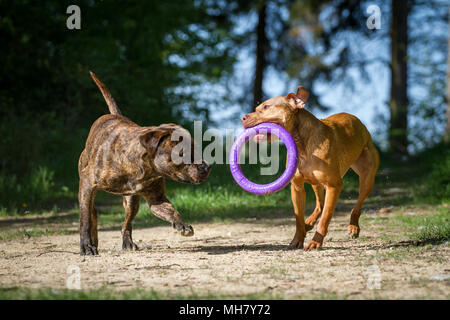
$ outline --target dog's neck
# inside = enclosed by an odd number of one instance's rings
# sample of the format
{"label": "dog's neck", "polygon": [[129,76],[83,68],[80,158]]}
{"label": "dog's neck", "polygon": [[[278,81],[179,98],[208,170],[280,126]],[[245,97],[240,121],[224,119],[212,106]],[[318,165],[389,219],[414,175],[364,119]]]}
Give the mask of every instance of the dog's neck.
{"label": "dog's neck", "polygon": [[305,109],[300,109],[293,115],[292,124],[287,130],[291,134],[298,145],[304,150],[309,141],[312,136],[316,135],[318,131],[322,130],[324,124],[317,118],[311,113]]}

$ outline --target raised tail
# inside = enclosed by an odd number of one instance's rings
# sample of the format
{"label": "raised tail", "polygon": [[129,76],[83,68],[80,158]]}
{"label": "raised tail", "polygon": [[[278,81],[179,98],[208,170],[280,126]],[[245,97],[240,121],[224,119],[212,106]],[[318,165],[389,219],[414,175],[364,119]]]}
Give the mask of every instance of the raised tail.
{"label": "raised tail", "polygon": [[96,76],[91,70],[90,74],[92,78],[100,90],[107,103],[110,113],[116,115],[122,115],[122,114],[111,94],[107,88]]}

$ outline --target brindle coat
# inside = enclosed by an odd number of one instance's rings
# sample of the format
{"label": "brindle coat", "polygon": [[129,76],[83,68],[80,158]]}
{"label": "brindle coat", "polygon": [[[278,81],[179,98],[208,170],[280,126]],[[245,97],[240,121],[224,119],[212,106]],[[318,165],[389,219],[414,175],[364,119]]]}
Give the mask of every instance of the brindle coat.
{"label": "brindle coat", "polygon": [[80,251],[81,255],[98,255],[97,210],[94,205],[94,199],[97,190],[102,190],[123,196],[123,205],[127,216],[122,226],[123,249],[137,250],[137,246],[132,242],[132,222],[138,211],[141,196],[148,202],[151,212],[156,216],[170,223],[185,236],[191,236],[194,232],[192,226],[184,224],[181,216],[165,196],[165,177],[176,181],[194,184],[200,183],[207,179],[211,168],[203,161],[199,164],[177,164],[172,161],[171,156],[172,149],[180,142],[171,140],[172,133],[176,130],[180,130],[190,138],[189,133],[180,126],[173,124],[164,124],[159,126],[141,127],[122,115],[114,100],[105,85],[91,72],[91,76],[100,89],[108,105],[111,114],[105,115],[96,120],[92,126],[83,151],[80,156],[78,168],[80,180],[79,187],[80,227]]}

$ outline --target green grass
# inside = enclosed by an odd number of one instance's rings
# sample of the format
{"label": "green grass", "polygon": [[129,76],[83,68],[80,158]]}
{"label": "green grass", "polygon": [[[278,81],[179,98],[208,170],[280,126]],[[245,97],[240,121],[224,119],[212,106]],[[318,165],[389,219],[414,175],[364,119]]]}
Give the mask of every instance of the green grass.
{"label": "green grass", "polygon": [[[231,176],[228,164],[214,164],[209,180],[199,185],[193,185],[183,184],[167,180],[167,195],[176,208],[188,218],[205,221],[218,219],[222,221],[226,219],[234,219],[242,215],[247,216],[269,211],[291,210],[290,190],[289,186],[282,190],[270,196],[254,195],[240,188]],[[77,201],[76,181],[56,181],[54,171],[44,167],[40,167],[20,179],[16,176],[0,176],[0,216],[19,216],[29,214],[47,213],[55,208],[66,210],[70,210]],[[246,164],[242,165],[243,172],[251,180],[258,183],[267,183],[273,181],[281,175],[285,167],[285,149],[283,146],[280,150],[279,172],[272,176],[262,176],[259,171],[263,166]],[[103,192],[99,192],[96,199],[96,203],[118,203],[112,208],[112,212],[122,211],[120,197],[107,195]],[[356,175],[351,172],[345,178],[345,187],[344,192],[350,191],[353,195],[357,194],[358,180]],[[314,196],[311,188],[307,186],[307,200],[314,203]]]}
{"label": "green grass", "polygon": [[439,204],[450,204],[450,146],[448,145],[440,144],[431,149],[423,151],[423,152],[413,159],[411,170],[412,173],[417,175],[419,179],[416,179],[417,185],[414,186],[413,191],[415,202]]}
{"label": "green grass", "polygon": [[407,211],[406,214],[397,215],[392,218],[392,223],[399,229],[404,230],[404,234],[411,240],[421,244],[432,243],[430,244],[446,242],[450,239],[450,209],[446,206],[442,206],[437,211],[422,215],[419,214],[409,215]]}
{"label": "green grass", "polygon": [[115,290],[114,288],[106,286],[100,289],[84,290],[54,289],[47,288],[43,289],[17,288],[0,288],[0,300],[56,300],[54,299],[63,300],[162,300],[197,300],[206,299],[210,300],[239,299],[247,300],[260,299],[281,299],[282,297],[266,291],[239,295],[226,295],[209,292],[203,293],[197,293],[193,291],[184,293],[175,293],[168,291],[164,292],[156,291],[152,289],[133,289],[122,291]]}
{"label": "green grass", "polygon": [[[290,192],[288,187],[281,191],[270,196],[259,196],[251,194],[241,189],[232,178],[227,164],[214,165],[210,178],[203,184],[195,186],[168,181],[168,196],[180,211],[186,212],[195,219],[211,220],[210,215],[223,219],[231,214],[230,219],[236,218],[230,213],[237,212],[248,214],[253,211],[257,213],[274,209],[285,210],[290,209]],[[450,148],[445,145],[439,145],[412,158],[406,163],[394,162],[387,154],[383,154],[379,173],[376,178],[376,189],[388,189],[394,187],[406,190],[403,195],[388,199],[385,195],[379,198],[380,203],[388,201],[393,205],[420,204],[426,203],[433,204],[450,204]],[[62,169],[57,164],[53,167],[38,166],[23,176],[0,174],[0,216],[19,216],[30,212],[34,214],[44,213],[55,208],[66,210],[72,208],[77,201],[77,188],[76,167],[72,173],[61,174]],[[273,176],[261,176],[260,171],[261,165],[242,165],[243,170],[247,177],[258,183],[267,183],[278,177],[283,171],[285,164],[285,147],[280,148],[279,173]],[[344,178],[344,189],[341,195],[340,199],[356,199],[358,194],[358,176],[350,169]],[[312,190],[307,185],[307,199],[310,203],[314,201]],[[111,201],[112,197],[100,196],[96,199]]]}
{"label": "green grass", "polygon": [[71,234],[78,233],[78,231],[69,230],[62,228],[58,227],[56,228],[34,229],[29,228],[21,230],[16,230],[1,232],[0,235],[0,241],[16,239],[25,238],[33,238],[41,236],[62,235],[67,234]]}
{"label": "green grass", "polygon": [[419,232],[416,233],[411,237],[416,238],[422,242],[433,243],[437,243],[447,241],[450,239],[450,213],[447,208],[447,210],[442,210],[442,212],[437,215],[424,218],[423,226]]}
{"label": "green grass", "polygon": [[[111,287],[106,286],[99,289],[85,290],[52,289],[50,288],[35,289],[25,288],[0,288],[0,300],[229,300],[233,299],[242,300],[279,300],[285,298],[280,293],[272,292],[269,290],[245,294],[221,294],[213,292],[198,293],[192,290],[184,293],[165,291],[157,291],[153,289],[143,289],[141,288],[119,291]],[[317,290],[316,293],[304,295],[296,295],[288,298],[293,299],[322,300],[347,299],[347,295],[341,296],[334,291],[322,290]]]}
{"label": "green grass", "polygon": [[[255,219],[273,217],[291,217],[293,213],[289,186],[278,192],[269,196],[255,195],[241,189],[233,179],[227,164],[216,165],[212,169],[209,179],[200,185],[183,184],[167,180],[167,196],[187,223],[204,222],[231,222],[246,219]],[[429,151],[429,158],[433,160],[428,162],[425,154],[412,159],[409,164],[398,164],[382,156],[383,163],[376,181],[376,189],[382,192],[370,197],[364,206],[381,207],[390,205],[403,206],[410,204],[445,202],[445,196],[438,195],[430,198],[429,193],[420,193],[421,191],[441,187],[448,177],[444,176],[433,180],[424,173],[435,172],[429,168],[447,166],[449,153],[438,149]],[[0,189],[7,190],[5,194],[0,193],[0,199],[11,198],[14,203],[21,203],[19,208],[8,209],[0,202],[0,216],[18,216],[45,213],[50,214],[63,210],[71,214],[61,219],[67,224],[78,220],[78,211],[76,203],[76,192],[55,182],[53,173],[44,168],[39,168],[29,178],[30,186],[26,188],[37,189],[27,198],[23,195],[29,192],[13,179],[0,178]],[[96,196],[96,204],[99,209],[100,228],[119,228],[125,217],[121,197],[100,192]],[[350,169],[344,178],[344,189],[340,196],[340,205],[344,205],[343,200],[356,201],[358,194],[358,176]],[[168,224],[153,216],[142,199],[140,211],[135,220],[134,224],[136,228]],[[260,165],[251,165],[247,164],[242,166],[246,176],[257,183],[266,183],[276,177],[260,175]],[[448,223],[444,224],[429,226],[421,230],[417,237],[448,237]],[[6,230],[0,234],[0,239],[21,238],[25,232],[10,232]],[[40,230],[39,225],[31,236],[55,232],[70,233],[64,229],[58,230],[48,229]],[[310,209],[314,204],[315,198],[310,186],[306,184],[307,202]],[[285,157],[283,147],[281,151],[279,176],[284,169]],[[390,188],[398,188],[405,191],[401,194],[392,194],[384,192]],[[34,205],[26,199],[33,199],[39,203]],[[440,172],[447,172],[436,168]],[[14,195],[17,190],[21,191]]]}

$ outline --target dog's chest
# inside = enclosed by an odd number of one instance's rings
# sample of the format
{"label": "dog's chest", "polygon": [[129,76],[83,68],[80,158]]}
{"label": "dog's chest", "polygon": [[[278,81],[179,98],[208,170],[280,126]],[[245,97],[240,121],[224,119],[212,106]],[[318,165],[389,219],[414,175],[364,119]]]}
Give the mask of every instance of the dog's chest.
{"label": "dog's chest", "polygon": [[116,176],[108,179],[102,183],[99,187],[104,190],[111,193],[123,195],[133,195],[141,193],[149,189],[154,181],[160,177],[154,176],[138,179],[134,177],[124,176]]}
{"label": "dog's chest", "polygon": [[299,160],[299,164],[295,175],[298,176],[302,176],[304,181],[307,183],[312,184],[312,185],[319,184],[322,179],[322,172],[321,170],[317,170],[318,168],[314,165],[313,161],[308,161],[308,159],[300,158]]}
{"label": "dog's chest", "polygon": [[311,171],[299,168],[296,173],[296,176],[299,175],[303,177],[304,182],[314,185],[319,183],[319,181],[315,175]]}

